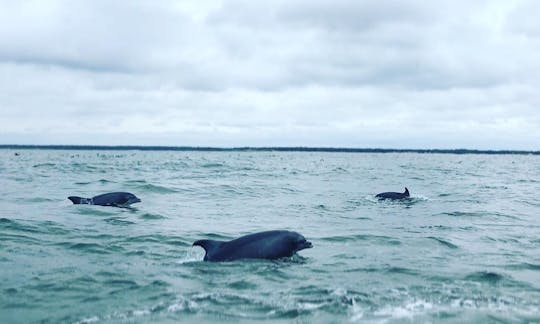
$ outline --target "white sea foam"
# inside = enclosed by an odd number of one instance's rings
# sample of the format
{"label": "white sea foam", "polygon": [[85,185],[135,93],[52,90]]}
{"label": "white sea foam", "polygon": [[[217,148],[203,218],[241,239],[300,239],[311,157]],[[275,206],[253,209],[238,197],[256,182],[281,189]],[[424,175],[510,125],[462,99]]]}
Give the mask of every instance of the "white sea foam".
{"label": "white sea foam", "polygon": [[96,316],[91,317],[85,318],[84,318],[74,323],[77,324],[83,324],[94,323],[100,321],[100,318]]}
{"label": "white sea foam", "polygon": [[377,316],[387,317],[400,319],[401,318],[412,318],[417,315],[425,313],[429,311],[434,307],[432,303],[424,300],[414,300],[403,305],[397,306],[386,306],[374,312],[374,315]]}
{"label": "white sea foam", "polygon": [[183,297],[184,296],[179,296],[176,301],[167,307],[167,311],[173,313],[177,312],[181,312],[185,310],[193,310],[198,308],[198,303],[192,300],[189,300]]}
{"label": "white sea foam", "polygon": [[186,251],[186,255],[182,258],[181,259],[176,261],[177,264],[184,264],[193,262],[202,261],[204,257],[204,250],[201,249],[196,247],[192,247],[191,249],[187,249]]}

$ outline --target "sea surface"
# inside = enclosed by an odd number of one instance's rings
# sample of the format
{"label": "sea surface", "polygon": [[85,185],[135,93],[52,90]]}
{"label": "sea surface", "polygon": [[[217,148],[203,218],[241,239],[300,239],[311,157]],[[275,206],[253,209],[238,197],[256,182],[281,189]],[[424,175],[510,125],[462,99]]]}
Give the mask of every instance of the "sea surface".
{"label": "sea surface", "polygon": [[[243,151],[211,152],[191,151],[83,150],[1,149],[0,154],[0,323],[139,323],[157,322],[238,323],[259,322],[304,323],[540,323],[540,156],[526,155],[301,152]],[[220,263],[203,262],[204,250],[191,244],[198,239],[228,240],[250,233],[281,228],[300,232],[315,246],[283,261],[251,260]],[[130,191],[143,200],[131,209],[71,204],[68,195],[88,197],[112,191]],[[413,196],[405,201],[378,201],[373,196],[380,191],[402,191],[406,185]]]}

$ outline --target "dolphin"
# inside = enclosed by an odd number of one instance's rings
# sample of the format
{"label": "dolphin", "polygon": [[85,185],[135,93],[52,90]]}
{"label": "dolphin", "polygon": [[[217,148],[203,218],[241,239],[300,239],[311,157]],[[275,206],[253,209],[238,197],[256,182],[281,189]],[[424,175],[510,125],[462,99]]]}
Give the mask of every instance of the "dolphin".
{"label": "dolphin", "polygon": [[123,207],[129,207],[131,204],[141,202],[141,200],[137,197],[131,193],[125,192],[112,192],[95,196],[91,198],[85,198],[74,196],[70,196],[67,198],[75,204],[85,204],[106,206]]}
{"label": "dolphin", "polygon": [[193,243],[193,246],[201,246],[205,251],[204,261],[218,262],[223,261],[231,261],[243,259],[276,259],[290,257],[295,253],[303,249],[312,248],[312,243],[308,241],[300,234],[296,232],[283,230],[273,230],[246,235],[230,241],[204,240],[199,240]]}
{"label": "dolphin", "polygon": [[381,199],[402,199],[409,198],[410,196],[409,190],[405,187],[405,191],[403,193],[395,192],[385,192],[377,194],[375,197]]}

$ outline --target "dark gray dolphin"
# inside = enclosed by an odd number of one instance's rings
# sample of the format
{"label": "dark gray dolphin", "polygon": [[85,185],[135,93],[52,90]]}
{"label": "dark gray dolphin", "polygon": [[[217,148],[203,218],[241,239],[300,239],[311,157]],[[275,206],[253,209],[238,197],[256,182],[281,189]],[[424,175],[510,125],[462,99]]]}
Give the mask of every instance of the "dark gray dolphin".
{"label": "dark gray dolphin", "polygon": [[397,192],[385,192],[377,194],[375,197],[381,199],[400,199],[409,198],[410,196],[410,194],[407,188],[405,186],[405,192],[401,193]]}
{"label": "dark gray dolphin", "polygon": [[75,204],[85,204],[106,206],[125,207],[129,207],[131,204],[141,202],[141,200],[134,195],[130,193],[126,192],[113,192],[99,195],[92,198],[85,198],[74,196],[70,196],[67,198]]}
{"label": "dark gray dolphin", "polygon": [[205,240],[199,240],[193,243],[193,246],[201,246],[205,251],[204,261],[210,261],[214,262],[223,261],[232,261],[242,259],[277,259],[286,257],[290,257],[295,253],[301,250],[312,247],[312,243],[306,240],[303,236],[296,232],[281,230],[275,230],[273,231],[266,231],[248,235],[229,241]]}

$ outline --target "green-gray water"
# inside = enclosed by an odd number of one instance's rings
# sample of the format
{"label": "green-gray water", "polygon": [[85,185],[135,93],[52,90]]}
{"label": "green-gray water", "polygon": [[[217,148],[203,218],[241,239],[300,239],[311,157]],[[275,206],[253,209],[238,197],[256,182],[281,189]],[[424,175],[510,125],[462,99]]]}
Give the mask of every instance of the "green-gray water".
{"label": "green-gray water", "polygon": [[[393,153],[383,154],[304,152],[219,152],[19,150],[0,149],[0,323],[181,322],[251,322],[255,321],[340,323],[347,322],[540,322],[540,157],[523,155],[472,155]],[[241,235],[271,229],[290,229],[302,234],[315,245],[289,260],[202,263],[203,249],[191,247],[193,241],[204,238],[229,240]],[[132,209],[74,205],[66,199],[69,195],[90,196],[113,191],[130,191],[143,200]],[[412,199],[402,202],[376,201],[373,195],[381,191],[402,191],[405,185],[411,190]]]}

